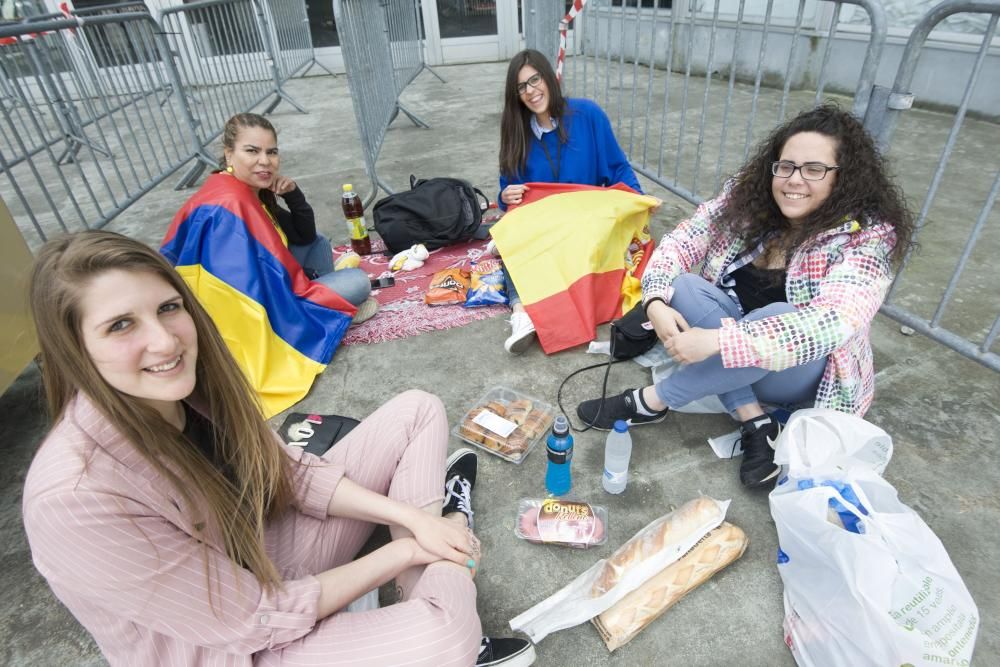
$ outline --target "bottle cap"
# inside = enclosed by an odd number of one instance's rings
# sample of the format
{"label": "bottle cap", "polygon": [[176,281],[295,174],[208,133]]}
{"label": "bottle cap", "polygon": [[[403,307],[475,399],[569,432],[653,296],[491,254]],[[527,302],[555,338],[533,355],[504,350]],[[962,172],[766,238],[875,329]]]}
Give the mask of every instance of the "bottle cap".
{"label": "bottle cap", "polygon": [[628,431],[628,425],[626,421],[622,420],[616,420],[614,424],[614,431],[620,433],[624,433]]}
{"label": "bottle cap", "polygon": [[353,191],[353,187],[352,184],[344,184],[343,187],[343,191],[345,192],[349,192]]}
{"label": "bottle cap", "polygon": [[559,435],[563,435],[567,434],[569,430],[568,425],[568,420],[564,415],[560,414],[554,419],[552,430],[553,434]]}

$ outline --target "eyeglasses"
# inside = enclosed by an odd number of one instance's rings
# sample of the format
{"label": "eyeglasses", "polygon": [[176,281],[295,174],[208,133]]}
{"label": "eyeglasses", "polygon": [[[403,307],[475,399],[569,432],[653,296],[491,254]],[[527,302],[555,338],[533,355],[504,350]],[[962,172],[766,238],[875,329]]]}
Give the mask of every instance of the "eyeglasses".
{"label": "eyeglasses", "polygon": [[527,91],[529,85],[534,89],[538,91],[542,76],[537,72],[524,82],[519,82],[516,87],[518,94],[521,95]]}
{"label": "eyeglasses", "polygon": [[790,178],[797,169],[804,180],[817,181],[823,180],[829,171],[838,170],[840,166],[829,166],[822,163],[812,162],[801,165],[788,161],[774,161],[771,166],[771,170],[773,175],[780,178]]}

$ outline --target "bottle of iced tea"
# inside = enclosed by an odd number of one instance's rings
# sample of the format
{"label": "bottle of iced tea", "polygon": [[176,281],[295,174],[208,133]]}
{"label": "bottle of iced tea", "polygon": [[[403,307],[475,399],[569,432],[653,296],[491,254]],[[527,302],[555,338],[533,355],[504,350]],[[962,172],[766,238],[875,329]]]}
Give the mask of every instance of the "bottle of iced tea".
{"label": "bottle of iced tea", "polygon": [[360,197],[354,192],[352,184],[343,184],[342,209],[349,229],[351,246],[353,251],[360,255],[367,255],[371,253],[371,244],[365,222],[363,204]]}

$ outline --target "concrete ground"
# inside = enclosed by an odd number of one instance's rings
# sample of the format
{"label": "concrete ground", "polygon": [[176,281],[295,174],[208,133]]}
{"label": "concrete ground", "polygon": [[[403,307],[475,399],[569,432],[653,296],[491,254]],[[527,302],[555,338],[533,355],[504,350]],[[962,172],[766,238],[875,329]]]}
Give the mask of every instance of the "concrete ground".
{"label": "concrete ground", "polygon": [[[555,633],[537,646],[538,665],[792,665],[793,661],[782,640],[782,586],[775,564],[777,539],[765,492],[742,489],[736,478],[738,462],[716,460],[705,439],[733,429],[725,415],[679,415],[635,431],[630,486],[622,496],[607,496],[599,485],[604,436],[590,431],[576,436],[573,496],[609,507],[610,539],[606,546],[586,551],[531,545],[514,537],[514,524],[518,498],[543,496],[545,456],[537,450],[519,467],[483,453],[474,497],[478,530],[486,550],[477,584],[484,631],[496,635],[509,633],[508,621],[554,592],[600,558],[605,557],[643,525],[700,493],[732,501],[727,519],[746,530],[751,542],[745,556],[687,597],[628,644],[610,656],[594,628],[587,624]],[[993,528],[1000,520],[1000,501],[994,468],[1000,387],[996,373],[920,336],[903,336],[897,323],[879,315],[872,330],[878,372],[876,401],[866,417],[893,435],[896,450],[885,476],[941,538],[977,603],[982,618],[974,664],[1000,665],[1000,591],[994,565],[1000,537]],[[377,345],[344,347],[296,410],[365,416],[391,395],[412,387],[439,394],[453,424],[488,387],[507,386],[552,403],[563,377],[594,359],[578,349],[547,357],[537,347],[514,359],[501,349],[508,328],[499,317],[460,328]],[[0,435],[6,463],[0,472],[0,587],[7,603],[0,608],[0,665],[104,665],[93,641],[54,597],[32,566],[20,519],[20,493],[32,453],[47,429],[37,368],[30,367],[0,399]],[[439,68],[447,84],[424,73],[403,95],[408,107],[432,126],[424,131],[399,118],[386,136],[378,170],[389,183],[403,189],[409,176],[459,175],[495,195],[503,63]],[[292,81],[287,90],[312,113],[301,115],[282,104],[272,118],[279,129],[284,172],[298,180],[317,212],[322,230],[338,241],[347,238],[338,208],[339,186],[347,181],[368,192],[346,80],[341,76]],[[945,283],[958,225],[971,224],[986,196],[974,179],[992,173],[998,127],[972,121],[961,154],[963,168],[942,188],[940,224],[928,227],[923,251],[903,289],[906,305],[927,313]],[[948,117],[915,111],[904,122],[893,153],[904,187],[918,208],[938,153],[929,140],[947,134]],[[175,211],[189,194],[163,186],[138,202],[108,227],[156,244]],[[984,276],[976,270],[955,306],[956,316],[969,331],[979,331],[998,313],[994,269]],[[692,207],[655,186],[648,190],[666,200],[653,225],[657,237],[689,213]],[[600,391],[599,372],[572,379],[564,394],[567,409]],[[614,366],[608,388],[613,392],[648,382],[648,374],[633,363]],[[973,257],[973,269],[1000,250],[995,224]]]}

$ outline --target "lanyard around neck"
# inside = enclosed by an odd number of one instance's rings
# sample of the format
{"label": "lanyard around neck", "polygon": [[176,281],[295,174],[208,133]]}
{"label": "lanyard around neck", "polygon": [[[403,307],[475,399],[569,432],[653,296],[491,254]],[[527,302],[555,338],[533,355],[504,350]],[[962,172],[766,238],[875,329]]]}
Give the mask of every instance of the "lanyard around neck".
{"label": "lanyard around neck", "polygon": [[559,183],[559,175],[561,164],[561,149],[562,143],[557,135],[556,139],[557,143],[557,153],[555,162],[553,162],[551,155],[545,143],[543,133],[543,137],[539,141],[548,163],[549,163],[553,176],[553,182]]}

